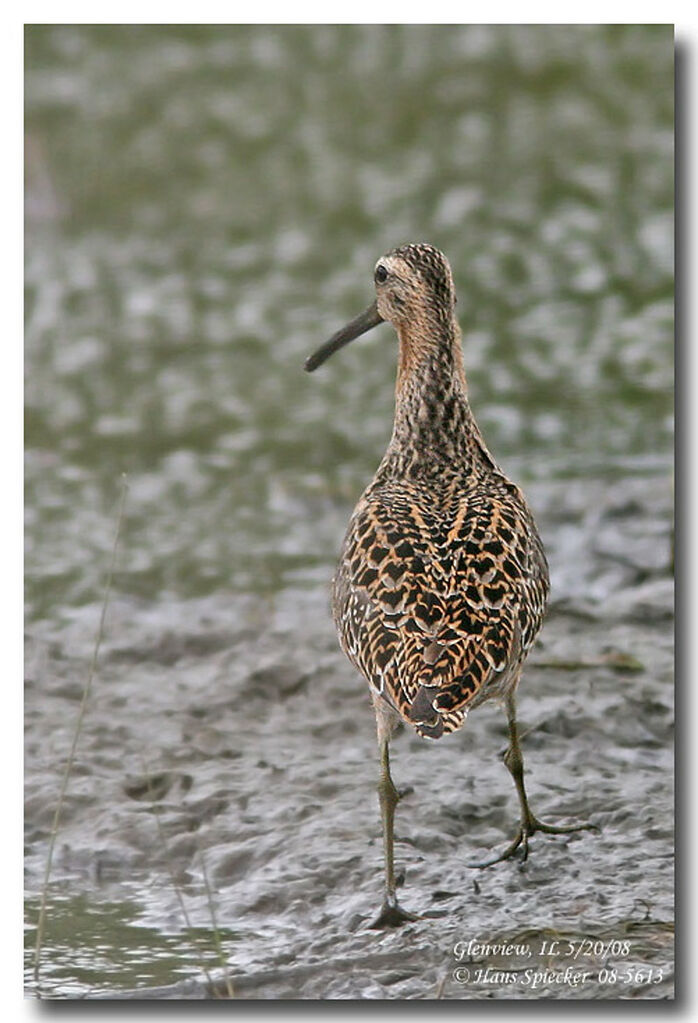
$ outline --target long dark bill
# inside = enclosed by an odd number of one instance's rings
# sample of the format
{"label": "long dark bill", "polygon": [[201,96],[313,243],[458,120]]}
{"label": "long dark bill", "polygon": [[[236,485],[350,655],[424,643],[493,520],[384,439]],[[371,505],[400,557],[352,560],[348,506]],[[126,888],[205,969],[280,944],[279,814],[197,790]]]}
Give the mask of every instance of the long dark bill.
{"label": "long dark bill", "polygon": [[307,372],[312,372],[325,362],[329,357],[344,346],[383,321],[377,309],[377,303],[373,302],[370,307],[337,332],[305,360],[304,367]]}

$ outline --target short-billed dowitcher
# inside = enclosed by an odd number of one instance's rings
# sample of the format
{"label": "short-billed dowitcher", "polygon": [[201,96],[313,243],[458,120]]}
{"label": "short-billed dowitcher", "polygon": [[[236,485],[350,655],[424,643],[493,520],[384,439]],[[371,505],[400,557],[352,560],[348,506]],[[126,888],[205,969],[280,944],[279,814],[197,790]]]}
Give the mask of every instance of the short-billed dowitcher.
{"label": "short-billed dowitcher", "polygon": [[538,531],[522,491],[505,477],[488,450],[469,405],[451,269],[443,253],[428,244],[410,244],[394,249],[377,261],[374,276],[377,300],[308,358],[304,367],[312,372],[340,348],[383,321],[391,321],[399,337],[394,429],[386,454],[351,516],[333,585],[333,613],[343,651],[368,682],[376,714],[381,767],[379,790],[385,857],[385,899],[375,926],[395,926],[414,918],[396,902],[393,854],[394,810],[399,798],[389,770],[389,739],[401,719],[425,737],[436,739],[461,727],[469,711],[492,697],[502,701],[508,717],[509,743],[504,761],[515,782],[522,816],[516,837],[501,854],[474,866],[488,866],[517,853],[526,859],[529,839],[535,832],[569,833],[593,826],[585,823],[557,827],[540,821],[531,813],[525,789],[523,760],[518,737],[515,696],[524,660],[542,624],[549,587],[548,568]]}

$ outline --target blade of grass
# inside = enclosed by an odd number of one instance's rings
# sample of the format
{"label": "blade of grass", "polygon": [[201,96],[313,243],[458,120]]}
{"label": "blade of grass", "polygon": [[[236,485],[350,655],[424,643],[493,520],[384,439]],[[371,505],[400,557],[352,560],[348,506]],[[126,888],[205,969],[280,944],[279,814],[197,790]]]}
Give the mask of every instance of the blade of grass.
{"label": "blade of grass", "polygon": [[[199,940],[190,918],[181,888],[177,880],[176,873],[170,859],[165,855],[166,866],[183,916],[190,941],[201,957],[201,967],[211,991],[216,989],[202,954]],[[227,993],[230,998],[234,998],[234,991],[223,950],[215,912],[212,894],[208,879],[202,850],[199,848],[203,877],[211,919],[214,942],[223,973]],[[154,791],[151,782],[152,775],[144,758],[141,757],[142,767],[148,788],[161,846],[165,851],[166,847],[166,837]]]}
{"label": "blade of grass", "polygon": [[214,939],[218,955],[223,971],[227,993],[229,998],[235,998],[232,980],[229,974],[226,960],[223,952],[219,929],[218,928],[212,892],[208,879],[203,852],[200,848],[199,850],[202,868],[202,872],[210,913]]}
{"label": "blade of grass", "polygon": [[[212,979],[205,962],[197,935],[192,924],[176,874],[169,857],[165,854],[165,861],[182,914],[191,943],[201,958],[201,966],[210,988],[212,985]],[[145,775],[161,847],[166,851],[166,838],[155,794],[151,784],[151,774],[143,756],[142,759],[142,768]]]}
{"label": "blade of grass", "polygon": [[100,618],[91,662],[79,709],[70,750],[64,770],[58,799],[51,828],[37,927],[33,973],[37,996],[40,997],[40,960],[46,921],[48,892],[54,851],[63,806],[70,776],[97,666],[99,654],[104,633],[106,615],[110,597],[119,540],[128,490],[127,476],[123,473],[119,508],[111,557],[107,574]]}

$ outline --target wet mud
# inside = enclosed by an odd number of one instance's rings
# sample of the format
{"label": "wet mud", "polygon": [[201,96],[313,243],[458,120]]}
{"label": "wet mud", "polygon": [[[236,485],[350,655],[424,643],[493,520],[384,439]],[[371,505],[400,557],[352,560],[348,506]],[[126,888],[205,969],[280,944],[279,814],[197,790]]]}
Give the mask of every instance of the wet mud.
{"label": "wet mud", "polygon": [[[673,593],[672,568],[674,80],[672,26],[33,25],[26,32],[25,620],[27,992],[33,995],[32,952],[51,824],[94,647],[124,472],[129,486],[102,649],[63,810],[52,872],[40,973],[45,998],[212,997],[225,992],[223,963],[239,998],[658,999],[673,990]],[[368,692],[337,646],[328,606],[329,581],[348,517],[390,439],[396,354],[394,332],[385,324],[310,377],[301,369],[307,355],[371,300],[374,261],[396,244],[423,239],[438,246],[453,266],[472,407],[491,452],[530,500],[547,550],[552,578],[551,609],[520,686],[519,713],[531,808],[547,822],[591,819],[600,831],[532,838],[529,860],[478,871],[467,866],[512,840],[518,800],[504,763],[506,716],[490,703],[472,713],[462,731],[434,743],[403,730],[392,743],[392,770],[403,797],[396,814],[396,868],[404,877],[399,899],[421,919],[395,932],[370,930],[381,900],[382,864],[374,719]],[[476,952],[471,943],[522,946],[510,954]]]}
{"label": "wet mud", "polygon": [[[528,487],[548,544],[554,587],[549,617],[520,684],[520,712],[531,805],[547,821],[590,819],[600,831],[532,838],[529,860],[474,871],[467,863],[504,844],[515,831],[517,801],[501,757],[506,744],[505,715],[494,705],[475,711],[458,734],[434,743],[403,730],[393,742],[393,770],[398,787],[410,789],[396,811],[396,867],[405,876],[400,900],[421,919],[394,932],[369,929],[380,902],[382,858],[375,782],[377,775],[374,723],[367,691],[337,648],[323,586],[283,591],[273,603],[237,597],[187,602],[155,611],[116,599],[108,614],[108,633],[65,807],[54,869],[54,893],[81,890],[92,902],[123,900],[135,909],[130,926],[179,936],[181,959],[168,985],[112,983],[108,967],[99,984],[72,983],[78,995],[168,997],[220,997],[220,960],[208,950],[206,979],[196,941],[187,933],[176,889],[185,901],[192,927],[211,934],[210,890],[225,961],[239,998],[668,998],[673,984],[672,600],[669,481],[651,473],[612,482],[568,481]],[[95,620],[93,607],[59,632],[30,632],[27,649],[27,888],[38,891],[59,778],[77,712]],[[486,956],[462,950],[470,943],[527,946],[530,952]],[[77,944],[72,970],[89,972],[90,949]],[[61,997],[61,980],[48,969],[44,983]],[[577,536],[577,556],[570,556],[569,529]]]}

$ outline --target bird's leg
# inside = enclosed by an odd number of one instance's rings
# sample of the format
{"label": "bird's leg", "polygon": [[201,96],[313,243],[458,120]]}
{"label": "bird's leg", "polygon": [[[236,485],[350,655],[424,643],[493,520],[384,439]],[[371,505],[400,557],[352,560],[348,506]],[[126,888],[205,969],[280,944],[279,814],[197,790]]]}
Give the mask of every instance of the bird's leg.
{"label": "bird's leg", "polygon": [[506,706],[509,728],[509,745],[504,757],[504,761],[514,781],[520,802],[521,818],[519,829],[513,840],[502,853],[486,861],[468,864],[471,866],[483,868],[512,857],[519,851],[520,860],[524,862],[528,855],[528,840],[537,831],[552,834],[564,834],[587,830],[599,830],[595,824],[583,823],[571,825],[553,825],[545,823],[536,818],[530,809],[525,789],[523,756],[520,748],[516,715],[515,688],[506,697]]}
{"label": "bird's leg", "polygon": [[390,774],[389,755],[389,736],[379,734],[379,741],[381,768],[378,790],[382,822],[385,865],[385,895],[382,907],[378,917],[370,926],[374,929],[399,926],[404,923],[418,919],[416,916],[405,911],[399,906],[395,893],[394,859],[393,852],[394,820],[395,807],[400,799],[400,795],[394,785]]}

